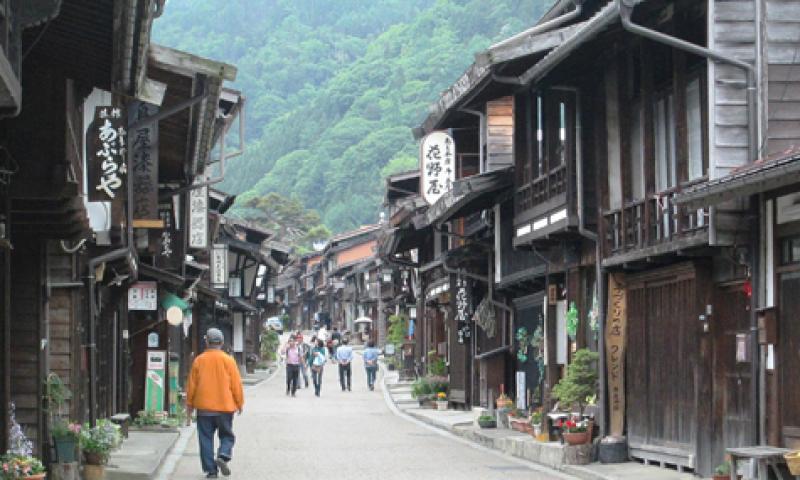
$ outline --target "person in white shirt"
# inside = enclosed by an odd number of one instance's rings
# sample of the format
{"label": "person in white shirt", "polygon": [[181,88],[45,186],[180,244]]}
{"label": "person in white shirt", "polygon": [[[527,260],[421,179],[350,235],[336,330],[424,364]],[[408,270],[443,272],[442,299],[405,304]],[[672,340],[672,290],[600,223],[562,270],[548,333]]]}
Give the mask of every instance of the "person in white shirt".
{"label": "person in white shirt", "polygon": [[351,391],[351,383],[352,375],[351,364],[353,357],[353,350],[346,338],[344,338],[341,345],[336,349],[335,358],[339,367],[339,378],[342,391]]}

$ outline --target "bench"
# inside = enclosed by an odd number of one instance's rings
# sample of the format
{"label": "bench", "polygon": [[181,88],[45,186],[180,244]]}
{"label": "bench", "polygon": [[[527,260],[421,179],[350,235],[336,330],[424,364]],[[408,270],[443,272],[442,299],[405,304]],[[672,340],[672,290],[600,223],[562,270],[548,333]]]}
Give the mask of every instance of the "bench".
{"label": "bench", "polygon": [[757,480],[769,480],[769,475],[768,470],[771,469],[778,480],[791,480],[794,476],[785,474],[778,466],[785,463],[784,454],[792,452],[792,450],[781,448],[766,446],[750,446],[752,447],[730,448],[726,449],[727,454],[731,457],[731,465],[730,476],[731,480],[737,480],[737,462],[741,460],[755,460],[757,465]]}

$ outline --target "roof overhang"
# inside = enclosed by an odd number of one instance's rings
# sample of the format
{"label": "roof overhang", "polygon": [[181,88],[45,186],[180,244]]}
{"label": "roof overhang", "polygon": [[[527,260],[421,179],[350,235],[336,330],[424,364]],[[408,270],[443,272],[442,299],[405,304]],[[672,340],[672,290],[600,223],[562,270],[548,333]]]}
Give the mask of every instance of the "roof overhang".
{"label": "roof overhang", "polygon": [[466,216],[492,207],[501,200],[501,193],[510,192],[513,185],[513,167],[468,177],[454,182],[452,189],[441,197],[435,204],[430,207],[426,213],[426,219],[428,223],[437,226],[452,219]]}
{"label": "roof overhang", "polygon": [[698,208],[722,203],[739,198],[761,193],[800,183],[800,148],[795,148],[777,157],[760,161],[720,178],[712,180],[688,189],[676,195],[673,202],[690,208]]}

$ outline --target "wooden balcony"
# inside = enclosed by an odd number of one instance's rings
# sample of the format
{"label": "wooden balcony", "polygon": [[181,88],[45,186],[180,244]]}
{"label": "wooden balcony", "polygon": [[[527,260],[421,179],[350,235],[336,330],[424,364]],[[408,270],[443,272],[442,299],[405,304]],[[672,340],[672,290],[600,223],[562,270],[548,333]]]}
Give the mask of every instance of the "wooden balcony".
{"label": "wooden balcony", "polygon": [[610,265],[639,260],[651,256],[673,252],[685,248],[707,244],[708,240],[708,209],[689,210],[674,203],[675,191],[657,197],[628,203],[621,209],[603,212],[604,256],[603,264]]}
{"label": "wooden balcony", "polygon": [[569,166],[563,165],[550,171],[548,175],[537,178],[517,188],[515,195],[515,204],[514,223],[516,230],[514,241],[515,245],[542,240],[548,241],[561,234],[570,234],[571,227],[575,227],[577,221],[574,214],[576,202],[574,195],[574,180],[571,176]]}

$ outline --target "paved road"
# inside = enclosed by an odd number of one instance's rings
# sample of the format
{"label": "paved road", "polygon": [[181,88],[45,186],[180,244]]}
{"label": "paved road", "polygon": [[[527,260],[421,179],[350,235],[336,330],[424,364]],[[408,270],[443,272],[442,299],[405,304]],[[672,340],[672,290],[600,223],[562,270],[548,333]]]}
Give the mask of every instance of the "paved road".
{"label": "paved road", "polygon": [[[245,413],[235,419],[234,427],[237,437],[230,479],[324,479],[328,480],[349,479],[391,480],[508,479],[542,480],[567,477],[541,470],[534,470],[524,463],[484,449],[477,449],[396,415],[386,406],[382,390],[368,391],[362,362],[358,356],[353,366],[353,392],[342,392],[338,384],[338,374],[336,365],[328,364],[323,375],[324,383],[320,399],[314,396],[313,387],[299,391],[294,399],[285,395],[285,374],[281,372],[270,380],[247,390]],[[171,478],[179,480],[203,478],[200,467],[196,437],[192,439]]]}

